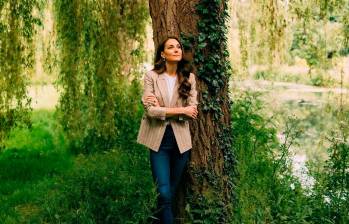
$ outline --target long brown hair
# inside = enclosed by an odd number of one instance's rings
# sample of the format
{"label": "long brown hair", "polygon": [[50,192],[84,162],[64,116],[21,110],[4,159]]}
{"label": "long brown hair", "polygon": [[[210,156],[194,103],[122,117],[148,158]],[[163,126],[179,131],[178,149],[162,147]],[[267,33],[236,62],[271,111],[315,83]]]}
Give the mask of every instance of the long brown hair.
{"label": "long brown hair", "polygon": [[187,99],[190,94],[189,95],[191,88],[191,84],[188,80],[191,72],[193,71],[193,67],[190,61],[187,60],[183,58],[184,49],[182,44],[177,37],[171,36],[169,36],[158,46],[154,62],[154,67],[152,70],[160,74],[166,71],[166,62],[164,61],[163,60],[161,56],[161,52],[164,51],[166,42],[170,39],[174,39],[178,41],[181,47],[182,51],[182,59],[178,62],[177,69],[178,78],[179,84],[178,92],[180,97],[184,98],[182,99]]}

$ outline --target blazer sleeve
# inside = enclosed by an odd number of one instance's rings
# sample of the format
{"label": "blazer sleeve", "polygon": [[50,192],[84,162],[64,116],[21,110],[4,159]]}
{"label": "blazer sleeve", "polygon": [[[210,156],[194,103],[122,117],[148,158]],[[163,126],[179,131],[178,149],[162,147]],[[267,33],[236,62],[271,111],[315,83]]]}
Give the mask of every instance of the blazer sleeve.
{"label": "blazer sleeve", "polygon": [[151,75],[153,71],[148,71],[145,76],[144,79],[144,89],[142,97],[142,103],[144,107],[146,115],[149,117],[158,119],[163,120],[167,119],[166,118],[166,109],[163,107],[158,106],[154,106],[151,104],[149,104],[145,103],[145,99],[147,96],[154,95],[155,97],[154,85],[154,81]]}
{"label": "blazer sleeve", "polygon": [[188,98],[188,105],[193,106],[197,106],[198,104],[197,96],[196,83],[195,75],[192,73],[190,73],[189,80],[190,84],[191,82],[191,87],[190,94]]}

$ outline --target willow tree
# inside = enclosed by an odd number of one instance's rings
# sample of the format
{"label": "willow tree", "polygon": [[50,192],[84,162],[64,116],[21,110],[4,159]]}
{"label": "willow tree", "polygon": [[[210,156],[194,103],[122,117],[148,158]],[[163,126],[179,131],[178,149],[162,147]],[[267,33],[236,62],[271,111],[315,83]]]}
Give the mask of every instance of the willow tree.
{"label": "willow tree", "polygon": [[177,206],[177,219],[183,222],[190,220],[201,221],[205,223],[228,223],[231,216],[231,208],[233,196],[233,183],[232,178],[235,164],[231,141],[230,105],[228,83],[231,70],[228,60],[227,41],[226,34],[227,30],[225,22],[227,17],[227,1],[215,0],[175,0],[171,1],[149,0],[155,47],[166,37],[172,35],[180,37],[185,47],[184,55],[188,58],[192,58],[196,69],[198,97],[200,103],[198,119],[191,122],[191,129],[193,144],[188,172],[185,179],[186,184],[181,185],[188,187],[178,195]]}
{"label": "willow tree", "polygon": [[[236,15],[240,44],[239,44],[241,67],[244,76],[248,73],[248,67],[255,64],[262,65],[267,65],[271,68],[287,62],[287,58],[289,37],[288,35],[290,31],[287,27],[287,23],[291,23],[288,19],[287,8],[289,3],[277,0],[263,0],[259,1],[234,1],[234,5],[233,16]],[[237,64],[239,57],[234,56],[233,60],[235,64]]]}
{"label": "willow tree", "polygon": [[35,25],[40,25],[40,20],[33,15],[33,9],[40,9],[39,1],[33,0],[16,1],[14,0],[0,0],[0,149],[4,147],[3,142],[11,129],[18,125],[26,125],[30,124],[30,120],[29,113],[31,109],[30,104],[30,99],[27,95],[27,87],[30,76],[30,70],[33,64],[33,49],[32,44]]}
{"label": "willow tree", "polygon": [[145,32],[145,25],[147,8],[144,0],[130,1],[104,0],[63,0],[54,2],[58,37],[60,70],[58,84],[61,90],[59,110],[61,115],[60,120],[66,132],[72,148],[81,152],[89,152],[94,150],[107,149],[114,145],[118,134],[116,122],[120,110],[118,100],[124,93],[126,82],[125,74],[129,73],[139,59]]}

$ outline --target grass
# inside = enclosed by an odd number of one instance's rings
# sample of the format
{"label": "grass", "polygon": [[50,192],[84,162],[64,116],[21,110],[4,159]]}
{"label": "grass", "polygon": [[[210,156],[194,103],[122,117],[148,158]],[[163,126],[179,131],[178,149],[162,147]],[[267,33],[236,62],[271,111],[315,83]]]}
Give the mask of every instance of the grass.
{"label": "grass", "polygon": [[[3,224],[34,223],[150,223],[150,217],[154,211],[156,195],[151,176],[147,151],[132,141],[134,134],[123,130],[134,130],[138,123],[136,119],[128,124],[121,132],[130,141],[118,142],[118,147],[111,150],[88,154],[71,154],[67,147],[67,143],[53,111],[33,111],[32,119],[33,123],[31,128],[15,128],[6,142],[6,149],[0,153],[0,219]],[[325,191],[332,182],[332,169],[328,169],[328,173],[322,177],[326,182],[322,185],[318,185],[309,197],[291,172],[287,143],[281,144],[277,138],[278,122],[283,123],[282,119],[268,116],[271,107],[263,101],[255,99],[255,95],[248,95],[243,98],[235,97],[232,112],[234,149],[239,162],[237,166],[240,175],[236,181],[236,194],[238,202],[234,201],[236,207],[234,217],[236,223],[321,223],[326,218],[330,219],[335,216],[326,212],[333,208],[321,201]],[[322,113],[318,113],[317,108],[306,106],[298,108],[299,112],[298,119],[292,120],[305,130],[322,131],[328,122],[327,117],[337,116],[329,104],[330,109],[321,108]],[[300,145],[304,146],[311,136],[308,131],[297,137]],[[282,106],[283,113],[296,109],[297,105],[290,103]],[[342,161],[341,157],[337,160],[331,160],[326,164],[336,164]],[[290,128],[285,132],[292,135],[299,127],[294,130]],[[343,211],[340,217],[347,221]],[[336,201],[348,203],[340,198]],[[341,212],[346,207],[340,206]],[[275,108],[274,113],[281,108]]]}
{"label": "grass", "polygon": [[57,122],[56,114],[52,111],[38,110],[32,113],[32,126],[28,128],[17,128],[13,130],[5,144],[7,148],[0,152],[0,222],[5,224],[32,223],[147,223],[147,219],[152,215],[152,211],[155,204],[155,189],[152,182],[147,152],[143,147],[138,146],[133,143],[122,146],[123,150],[115,149],[108,152],[102,152],[86,155],[69,153],[68,146],[63,133]]}
{"label": "grass", "polygon": [[89,155],[80,155],[75,158],[74,168],[65,175],[57,179],[54,194],[50,195],[43,201],[45,210],[42,214],[43,221],[50,223],[147,223],[147,218],[151,215],[151,211],[155,201],[155,193],[150,176],[150,170],[148,163],[144,163],[144,159],[139,158],[135,158],[118,150],[113,150],[103,153],[97,153]]}
{"label": "grass", "polygon": [[0,190],[0,219],[4,223],[21,223],[25,221],[28,216],[35,216],[40,210],[39,202],[43,194],[48,191],[54,183],[54,177],[63,174],[72,167],[72,157],[65,151],[65,144],[62,133],[58,129],[54,119],[54,113],[50,111],[34,111],[32,115],[33,124],[31,128],[17,128],[12,131],[9,138],[6,142],[6,149],[0,153],[0,177],[1,181]]}
{"label": "grass", "polygon": [[[126,140],[117,142],[118,146],[110,150],[87,154],[69,154],[68,144],[59,125],[54,111],[39,110],[33,112],[31,128],[16,128],[11,132],[4,151],[0,152],[0,219],[3,224],[22,223],[148,223],[155,207],[156,192],[152,181],[147,152],[144,147],[137,145],[134,141],[139,119],[129,120],[126,111],[120,118],[120,138]],[[301,223],[305,221],[316,224],[313,212],[320,214],[325,211],[326,206],[321,203],[321,186],[311,201],[298,181],[291,173],[290,159],[287,144],[279,143],[278,130],[286,130],[287,114],[293,113],[297,119],[292,120],[296,126],[284,132],[290,135],[299,129],[304,130],[292,140],[294,145],[301,146],[301,150],[313,150],[316,137],[328,127],[334,127],[336,115],[332,104],[321,105],[299,104],[294,101],[283,102],[279,105],[267,95],[261,95],[262,100],[255,99],[254,94],[234,98],[232,112],[234,149],[239,162],[237,169],[240,175],[236,181],[236,193],[238,200],[234,215],[236,223],[252,223],[257,220],[262,223]],[[318,210],[312,208],[319,203]],[[267,104],[266,98],[270,98]]]}

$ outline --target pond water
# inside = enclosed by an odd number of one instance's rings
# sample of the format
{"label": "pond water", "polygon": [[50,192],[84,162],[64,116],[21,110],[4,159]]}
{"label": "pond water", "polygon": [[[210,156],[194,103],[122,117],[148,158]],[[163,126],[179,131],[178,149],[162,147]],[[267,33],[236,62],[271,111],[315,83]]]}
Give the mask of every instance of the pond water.
{"label": "pond water", "polygon": [[286,129],[286,124],[292,120],[293,128],[301,131],[290,148],[291,157],[293,165],[293,174],[298,177],[304,187],[311,187],[314,183],[313,178],[308,176],[308,169],[306,165],[308,161],[324,161],[327,157],[327,149],[330,145],[328,138],[331,134],[331,131],[337,129],[337,120],[334,112],[338,109],[340,104],[347,105],[349,97],[349,90],[338,88],[324,88],[292,83],[278,82],[274,82],[262,80],[247,80],[239,82],[233,80],[231,84],[233,91],[240,91],[257,92],[261,94],[260,98],[265,102],[265,107],[262,112],[268,117],[272,117],[273,122],[277,129],[279,140],[283,143],[284,133]]}

